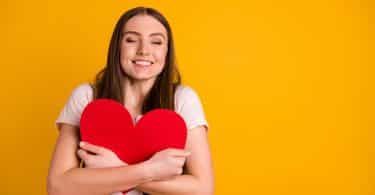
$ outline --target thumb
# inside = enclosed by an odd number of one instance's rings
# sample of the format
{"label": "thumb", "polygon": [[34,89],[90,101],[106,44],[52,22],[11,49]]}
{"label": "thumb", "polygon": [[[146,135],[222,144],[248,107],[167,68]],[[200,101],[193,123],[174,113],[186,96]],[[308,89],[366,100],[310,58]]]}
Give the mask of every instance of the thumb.
{"label": "thumb", "polygon": [[191,153],[191,152],[187,150],[177,150],[171,155],[178,157],[187,157],[192,154]]}

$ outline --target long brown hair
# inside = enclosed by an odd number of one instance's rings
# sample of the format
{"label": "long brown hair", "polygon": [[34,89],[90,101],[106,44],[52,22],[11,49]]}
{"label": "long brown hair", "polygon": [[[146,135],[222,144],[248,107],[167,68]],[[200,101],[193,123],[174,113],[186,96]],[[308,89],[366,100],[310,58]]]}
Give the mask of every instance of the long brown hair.
{"label": "long brown hair", "polygon": [[158,11],[152,8],[140,7],[136,7],[125,12],[119,19],[113,32],[108,51],[106,67],[98,73],[92,86],[94,90],[94,99],[105,98],[114,100],[124,105],[123,84],[123,73],[121,72],[120,59],[120,45],[122,37],[122,30],[127,21],[133,17],[140,14],[151,16],[160,22],[166,28],[168,39],[168,49],[165,62],[165,65],[162,71],[158,76],[153,86],[143,102],[142,114],[155,108],[162,108],[174,110],[174,95],[176,88],[181,82],[181,76],[177,68],[173,38],[171,29],[169,24],[165,17]]}

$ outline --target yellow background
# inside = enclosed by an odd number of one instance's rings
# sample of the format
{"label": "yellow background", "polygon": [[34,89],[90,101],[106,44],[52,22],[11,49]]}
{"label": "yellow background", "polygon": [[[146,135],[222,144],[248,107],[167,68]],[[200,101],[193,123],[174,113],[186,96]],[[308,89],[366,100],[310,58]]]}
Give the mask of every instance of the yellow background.
{"label": "yellow background", "polygon": [[0,11],[1,99],[0,103],[1,149],[0,194],[46,194],[46,176],[53,147],[58,133],[54,125],[54,121],[74,87],[83,82],[91,81],[93,77],[104,65],[110,37],[116,21],[125,10],[140,5],[152,6],[165,14],[171,23],[176,42],[178,60],[185,84],[192,86],[200,94],[210,126],[209,133],[214,162],[216,185],[216,194],[297,195],[361,195],[374,194],[374,74],[374,2],[369,0],[320,0],[307,2],[294,0],[262,1],[84,1],[9,1],[1,1]]}

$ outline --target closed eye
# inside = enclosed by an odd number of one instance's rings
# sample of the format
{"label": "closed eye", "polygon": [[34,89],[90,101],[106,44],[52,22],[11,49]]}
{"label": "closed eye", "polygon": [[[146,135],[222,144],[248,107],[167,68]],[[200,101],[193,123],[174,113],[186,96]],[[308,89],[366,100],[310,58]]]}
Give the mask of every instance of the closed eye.
{"label": "closed eye", "polygon": [[136,42],[136,40],[130,39],[126,39],[126,42],[131,43]]}

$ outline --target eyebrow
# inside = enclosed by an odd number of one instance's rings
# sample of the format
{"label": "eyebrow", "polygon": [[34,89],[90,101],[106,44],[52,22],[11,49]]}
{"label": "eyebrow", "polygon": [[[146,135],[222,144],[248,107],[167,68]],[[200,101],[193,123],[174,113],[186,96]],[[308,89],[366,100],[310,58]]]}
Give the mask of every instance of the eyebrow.
{"label": "eyebrow", "polygon": [[[135,34],[139,36],[141,35],[141,33],[134,31],[126,31],[122,33],[123,36],[127,34]],[[154,32],[156,33],[152,33],[148,36],[162,36],[165,40],[166,38],[164,34],[159,32]]]}

